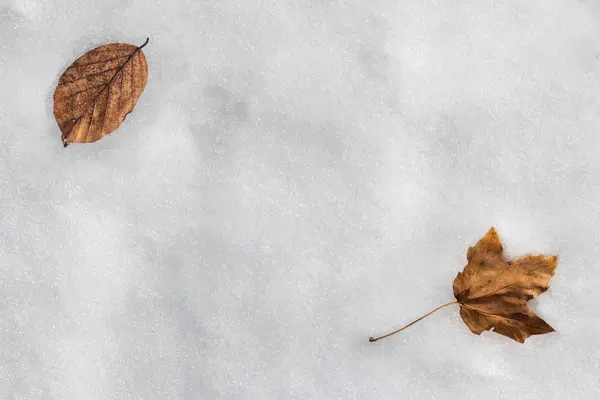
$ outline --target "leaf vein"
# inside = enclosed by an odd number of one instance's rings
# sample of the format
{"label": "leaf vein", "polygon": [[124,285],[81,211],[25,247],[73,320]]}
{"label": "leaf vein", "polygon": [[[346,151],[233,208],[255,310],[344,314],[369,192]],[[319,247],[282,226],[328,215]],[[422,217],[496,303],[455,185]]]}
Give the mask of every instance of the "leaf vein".
{"label": "leaf vein", "polygon": [[[79,78],[69,81],[67,81],[59,82],[63,85],[69,84],[86,79],[92,77],[96,76],[121,68],[119,65],[118,67],[116,67],[105,70],[95,73],[83,76]],[[109,81],[115,76],[113,75]]]}
{"label": "leaf vein", "polygon": [[94,62],[92,62],[84,64],[80,64],[76,62],[73,66],[78,67],[83,67],[91,65],[99,64],[100,63],[104,63],[127,57],[129,56],[128,54],[126,55],[120,56]]}

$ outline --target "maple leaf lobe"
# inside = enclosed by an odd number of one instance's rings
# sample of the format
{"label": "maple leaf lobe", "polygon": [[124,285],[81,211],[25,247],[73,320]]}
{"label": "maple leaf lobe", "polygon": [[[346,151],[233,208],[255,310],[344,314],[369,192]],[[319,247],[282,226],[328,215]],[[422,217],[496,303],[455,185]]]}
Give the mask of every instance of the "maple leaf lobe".
{"label": "maple leaf lobe", "polygon": [[557,256],[547,257],[540,255],[528,255],[509,261],[505,260],[502,245],[493,226],[476,245],[468,249],[467,256],[468,262],[463,271],[455,278],[453,286],[454,295],[460,306],[460,313],[463,320],[473,333],[478,334],[487,330],[493,330],[522,344],[528,336],[552,332],[555,330],[526,306],[527,301],[546,291],[557,264]]}

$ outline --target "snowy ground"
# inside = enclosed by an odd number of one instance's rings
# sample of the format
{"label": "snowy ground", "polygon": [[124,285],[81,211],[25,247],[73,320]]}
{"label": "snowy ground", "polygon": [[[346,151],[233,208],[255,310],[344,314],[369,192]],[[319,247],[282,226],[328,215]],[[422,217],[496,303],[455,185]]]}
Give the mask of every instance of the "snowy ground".
{"label": "snowy ground", "polygon": [[[294,1],[0,0],[0,399],[600,399],[600,245],[600,4],[595,0],[418,0]],[[446,308],[391,339],[370,345],[366,338],[389,331],[452,299],[452,280],[465,265],[466,250],[494,224],[510,257],[530,252],[561,256],[549,291],[530,303],[559,332],[530,338],[523,346],[493,333],[471,335],[455,308]],[[95,46],[111,42],[142,43],[148,35],[149,82],[134,111],[116,133],[94,144],[63,147],[52,111],[52,96],[60,74],[73,60]]]}

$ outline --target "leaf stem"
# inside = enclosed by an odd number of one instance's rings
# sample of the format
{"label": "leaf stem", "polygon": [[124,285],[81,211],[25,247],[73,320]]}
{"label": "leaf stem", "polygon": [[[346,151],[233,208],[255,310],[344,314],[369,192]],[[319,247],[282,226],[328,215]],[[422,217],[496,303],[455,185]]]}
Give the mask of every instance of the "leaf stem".
{"label": "leaf stem", "polygon": [[375,342],[382,339],[386,338],[404,330],[409,327],[425,318],[439,310],[445,307],[456,304],[460,304],[458,303],[460,302],[456,301],[455,302],[451,302],[443,305],[433,310],[412,322],[395,331],[380,337],[376,338],[371,337],[369,338],[369,342]]}
{"label": "leaf stem", "polygon": [[138,50],[141,49],[147,45],[149,41],[149,37],[147,37],[146,41],[142,45],[138,47]]}

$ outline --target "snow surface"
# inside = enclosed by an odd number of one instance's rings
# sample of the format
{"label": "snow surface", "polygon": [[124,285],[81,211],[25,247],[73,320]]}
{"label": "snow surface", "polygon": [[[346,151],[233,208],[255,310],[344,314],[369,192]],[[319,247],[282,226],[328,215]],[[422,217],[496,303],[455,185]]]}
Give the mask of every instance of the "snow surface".
{"label": "snow surface", "polygon": [[[294,1],[0,0],[0,399],[600,399],[600,238],[600,3],[595,0],[418,0]],[[466,251],[494,224],[511,258],[528,252],[560,255],[559,266],[549,291],[530,303],[558,332],[530,338],[523,346],[494,333],[471,335],[455,308],[446,308],[395,337],[371,345],[366,338],[388,332],[452,299],[452,280],[464,266]],[[52,114],[52,95],[60,75],[73,60],[95,46],[112,42],[142,44],[148,35],[149,82],[134,111],[116,133],[92,145],[61,146],[60,133]]]}

